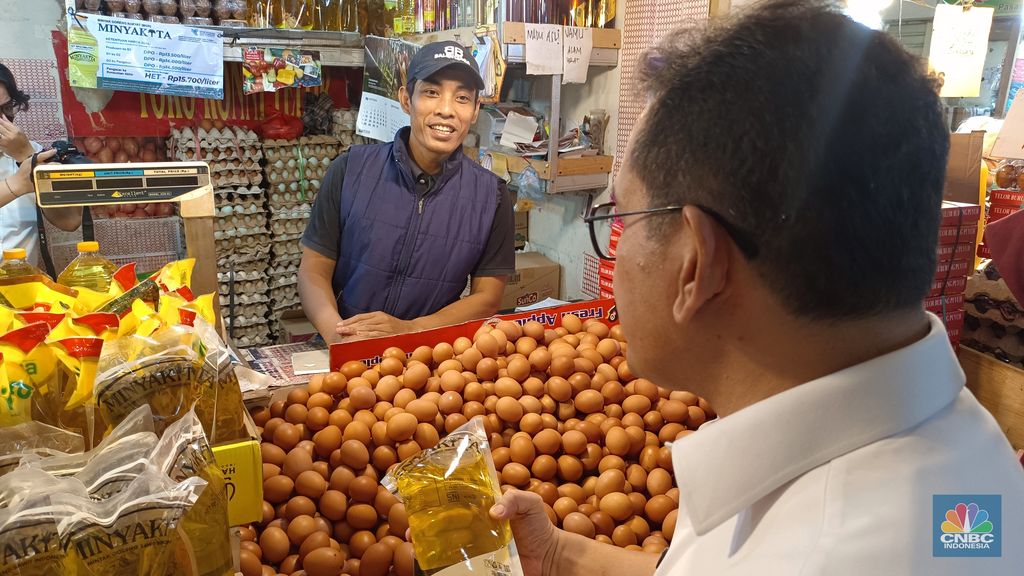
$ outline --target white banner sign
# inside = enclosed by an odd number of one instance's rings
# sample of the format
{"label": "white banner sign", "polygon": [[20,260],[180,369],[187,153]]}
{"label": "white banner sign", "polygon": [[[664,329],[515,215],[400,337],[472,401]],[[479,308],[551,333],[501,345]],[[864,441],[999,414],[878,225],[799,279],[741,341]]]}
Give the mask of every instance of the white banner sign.
{"label": "white banner sign", "polygon": [[988,40],[994,12],[992,8],[973,7],[965,10],[962,6],[944,4],[940,2],[936,5],[929,56],[929,67],[938,77],[942,83],[940,97],[976,97],[980,95],[982,77],[988,48]]}
{"label": "white banner sign", "polygon": [[68,20],[69,64],[69,79],[72,86],[214,99],[221,100],[224,96],[223,32],[171,24],[73,13],[69,10]]}
{"label": "white banner sign", "polygon": [[537,75],[561,74],[563,70],[562,26],[547,24],[534,24],[526,23],[525,28],[525,53],[528,75]]}

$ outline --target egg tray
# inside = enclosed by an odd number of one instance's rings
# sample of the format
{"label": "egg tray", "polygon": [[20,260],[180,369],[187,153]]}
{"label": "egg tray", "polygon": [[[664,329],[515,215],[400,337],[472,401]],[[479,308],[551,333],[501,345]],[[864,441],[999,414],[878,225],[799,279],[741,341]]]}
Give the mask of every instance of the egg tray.
{"label": "egg tray", "polygon": [[262,206],[262,201],[248,199],[237,202],[217,202],[216,215],[223,218],[242,215],[263,215],[267,212]]}
{"label": "egg tray", "polygon": [[284,192],[271,191],[267,193],[267,202],[272,212],[284,209],[290,209],[298,207],[305,206],[310,209],[315,201],[317,194],[311,190],[305,193],[288,191]]}
{"label": "egg tray", "polygon": [[251,197],[263,194],[264,190],[259,184],[245,184],[243,185],[235,185],[215,187],[215,193],[218,197],[227,198],[231,195],[242,197],[246,197],[245,200],[251,200]]}
{"label": "egg tray", "polygon": [[[236,306],[241,305],[264,304],[269,308],[271,300],[267,293],[240,294],[236,292],[235,297]],[[222,307],[226,307],[230,305],[230,297],[226,290],[222,289],[219,293],[219,302]]]}
{"label": "egg tray", "polygon": [[250,159],[243,159],[234,158],[211,161],[208,162],[212,174],[216,175],[234,171],[243,171],[247,173],[260,170],[261,168],[258,160]]}
{"label": "egg tray", "polygon": [[298,168],[292,168],[286,167],[280,170],[273,168],[266,167],[266,176],[267,182],[271,185],[276,185],[284,183],[300,182],[304,180],[309,183],[316,181],[317,183],[314,187],[319,190],[319,184],[326,172],[326,167],[318,167],[307,167],[304,173]]}
{"label": "egg tray", "polygon": [[[235,270],[234,278],[236,283],[244,281],[257,281],[266,277],[268,269],[269,268],[265,267],[261,270]],[[226,272],[218,272],[218,282],[222,284],[229,284],[231,280],[231,271]]]}
{"label": "egg tray", "polygon": [[224,188],[230,186],[259,186],[263,181],[263,172],[256,170],[247,171],[243,170],[230,170],[232,171],[211,174],[211,182],[215,188]]}
{"label": "egg tray", "polygon": [[237,337],[232,341],[236,347],[242,349],[271,345],[272,341],[269,336],[264,335],[259,337]]}
{"label": "egg tray", "polygon": [[[270,317],[271,307],[269,302],[243,305],[238,304],[236,294],[236,302],[234,315],[229,317],[239,320],[236,326],[243,327],[248,327],[256,325],[269,323],[268,317]],[[229,311],[225,309],[225,317],[228,317]]]}
{"label": "egg tray", "polygon": [[262,148],[253,145],[241,146],[228,145],[230,146],[197,149],[193,147],[172,144],[168,144],[168,156],[179,160],[188,161],[200,160],[212,163],[225,160],[246,160],[258,162],[264,158]]}
{"label": "egg tray", "polygon": [[280,242],[273,246],[273,256],[275,263],[279,261],[279,257],[283,259],[288,258],[301,256],[302,251],[302,247],[298,239],[297,239]]}
{"label": "egg tray", "polygon": [[[263,340],[268,340],[270,331],[268,324],[258,324],[256,325],[237,325],[228,333],[233,332],[236,343],[240,339],[246,339],[252,342],[257,342]],[[225,322],[226,326],[229,323]]]}
{"label": "egg tray", "polygon": [[266,270],[267,274],[274,275],[278,275],[288,273],[290,274],[298,272],[298,261],[286,263],[269,265]]}
{"label": "egg tray", "polygon": [[[232,320],[237,333],[239,329],[253,328],[262,327],[262,331],[267,331],[268,320],[267,320],[265,315],[254,315],[236,315]],[[258,331],[254,331],[254,333],[259,333]]]}
{"label": "egg tray", "polygon": [[274,304],[272,311],[275,315],[279,315],[283,311],[294,309],[301,307],[301,301],[297,295],[294,298],[277,303]]}
{"label": "egg tray", "polygon": [[266,234],[252,235],[215,240],[218,253],[225,252],[240,248],[250,248],[258,246],[269,246],[270,240]]}
{"label": "egg tray", "polygon": [[254,236],[264,236],[267,232],[266,227],[260,227],[248,228],[244,227],[232,228],[224,230],[218,230],[214,232],[214,236],[215,240],[220,240],[239,239]]}
{"label": "egg tray", "polygon": [[276,207],[271,205],[270,209],[271,215],[271,221],[286,220],[308,220],[311,214],[312,206],[307,201],[296,206],[286,207]]}
{"label": "egg tray", "polygon": [[270,294],[275,310],[279,308],[279,304],[285,302],[292,302],[298,298],[298,292],[295,286],[273,289]]}
{"label": "egg tray", "polygon": [[187,143],[206,142],[215,145],[222,143],[241,143],[259,145],[260,141],[258,135],[253,131],[247,128],[239,126],[226,126],[220,129],[216,128],[208,130],[201,128],[194,128],[187,126],[180,129],[172,128],[170,138],[179,142]]}
{"label": "egg tray", "polygon": [[268,223],[265,213],[256,213],[258,214],[235,215],[220,217],[215,221],[215,230],[220,230],[224,231],[236,228],[243,227],[251,229],[254,228],[261,228],[265,231]]}
{"label": "egg tray", "polygon": [[358,109],[354,108],[350,109],[337,109],[332,112],[332,135],[336,138],[341,139],[342,134],[352,134],[356,129],[356,124],[358,117]]}

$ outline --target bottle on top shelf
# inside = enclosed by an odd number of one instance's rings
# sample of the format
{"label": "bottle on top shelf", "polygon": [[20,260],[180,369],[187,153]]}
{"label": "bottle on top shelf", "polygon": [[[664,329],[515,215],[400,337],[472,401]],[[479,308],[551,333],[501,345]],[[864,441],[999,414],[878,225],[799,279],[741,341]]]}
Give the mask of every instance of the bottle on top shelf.
{"label": "bottle on top shelf", "polygon": [[25,248],[3,249],[3,260],[0,264],[0,277],[7,278],[36,275],[48,276],[38,268],[27,261],[27,256]]}
{"label": "bottle on top shelf", "polygon": [[341,31],[342,0],[315,0],[314,11],[314,21],[313,28],[317,30],[328,31]]}
{"label": "bottle on top shelf", "polygon": [[92,241],[79,242],[77,246],[79,254],[58,276],[58,283],[71,287],[85,287],[101,293],[107,292],[111,281],[116,270],[116,265],[99,254],[99,243]]}

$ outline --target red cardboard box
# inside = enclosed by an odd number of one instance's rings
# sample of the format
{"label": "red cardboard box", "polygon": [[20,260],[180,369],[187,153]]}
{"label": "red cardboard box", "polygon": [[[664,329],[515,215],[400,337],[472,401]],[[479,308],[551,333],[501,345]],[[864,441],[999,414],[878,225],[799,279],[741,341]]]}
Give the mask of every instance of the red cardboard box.
{"label": "red cardboard box", "polygon": [[942,314],[944,307],[946,311],[963,309],[965,301],[965,294],[954,294],[952,295],[942,295],[926,298],[924,304],[926,310],[936,313],[938,315]]}
{"label": "red cardboard box", "polygon": [[992,205],[989,210],[989,216],[988,221],[989,223],[994,222],[1020,211],[1020,206],[1016,207],[1007,205]]}
{"label": "red cardboard box", "polygon": [[956,245],[943,245],[938,247],[937,252],[940,264],[951,260],[959,260],[972,258],[975,251],[975,237],[971,236],[970,241],[966,241]]}
{"label": "red cardboard box", "polygon": [[954,349],[958,348],[960,340],[961,327],[956,328],[947,330],[947,334]]}
{"label": "red cardboard box", "polygon": [[989,248],[983,243],[978,246],[977,255],[980,258],[987,259],[991,259],[991,254]]}
{"label": "red cardboard box", "polygon": [[600,289],[608,291],[613,291],[614,287],[613,280],[603,275],[599,275],[599,285]]}
{"label": "red cardboard box", "polygon": [[968,276],[973,262],[969,260],[955,260],[951,261],[945,261],[938,264],[934,278],[936,280],[941,280],[948,277]]}
{"label": "red cardboard box", "polygon": [[961,294],[966,291],[967,277],[957,277],[948,279],[945,283],[941,280],[934,280],[930,291],[928,295],[929,298],[942,295],[948,295]]}
{"label": "red cardboard box", "polygon": [[1010,190],[992,190],[989,198],[992,205],[1013,206],[1019,208],[1024,204],[1024,191]]}
{"label": "red cardboard box", "polygon": [[533,319],[550,328],[560,327],[562,316],[572,313],[584,320],[595,318],[611,326],[619,323],[614,301],[610,299],[600,299],[527,312],[496,316],[489,319],[471,321],[462,324],[388,337],[336,344],[330,345],[330,366],[332,371],[338,371],[344,363],[355,360],[361,361],[369,367],[380,363],[384,350],[391,347],[402,348],[409,356],[417,347],[425,345],[432,346],[440,342],[452,342],[461,336],[471,338],[484,323],[494,324],[502,320],[514,321],[522,325]]}
{"label": "red cardboard box", "polygon": [[940,318],[948,331],[953,329],[960,330],[963,326],[965,313],[963,309],[958,310],[947,311],[945,315],[940,315]]}
{"label": "red cardboard box", "polygon": [[602,288],[601,290],[600,288],[600,298],[603,299],[612,299],[614,298],[614,294],[612,291],[608,291]]}
{"label": "red cardboard box", "polygon": [[944,227],[951,226],[963,226],[974,223],[975,224],[980,220],[981,214],[981,207],[976,204],[969,204],[947,201],[942,202],[942,221],[941,225]]}
{"label": "red cardboard box", "polygon": [[979,225],[975,222],[971,224],[960,226],[941,226],[939,236],[939,245],[949,245],[963,243],[969,240],[973,243],[977,235]]}

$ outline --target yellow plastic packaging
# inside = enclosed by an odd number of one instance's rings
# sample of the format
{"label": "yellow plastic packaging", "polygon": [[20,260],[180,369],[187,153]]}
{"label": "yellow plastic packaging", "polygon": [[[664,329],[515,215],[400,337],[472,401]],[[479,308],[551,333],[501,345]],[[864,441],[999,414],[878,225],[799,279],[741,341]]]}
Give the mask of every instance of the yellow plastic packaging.
{"label": "yellow plastic packaging", "polygon": [[52,398],[46,398],[52,392],[48,385],[53,372],[54,364],[48,361],[45,349],[37,352],[29,363],[29,354],[39,348],[49,331],[49,326],[44,323],[35,323],[0,336],[0,349],[2,373],[0,377],[0,426],[9,426],[33,419],[33,413],[41,416],[45,414],[52,417],[46,418],[36,418],[56,426],[56,417],[53,413]]}
{"label": "yellow plastic packaging", "polygon": [[524,576],[509,522],[492,520],[488,512],[500,496],[500,486],[482,421],[479,416],[455,430],[434,447],[423,451],[398,465],[380,483],[405,503],[417,563],[427,576],[471,576],[501,574],[505,576]]}
{"label": "yellow plastic packaging", "polygon": [[240,385],[231,362],[230,352],[217,333],[213,325],[202,318],[196,318],[194,327],[203,358],[203,366],[197,378],[197,386],[195,411],[211,443],[215,445],[247,438],[248,434],[245,425],[244,414],[245,410]]}
{"label": "yellow plastic packaging", "polygon": [[78,296],[74,290],[56,283],[47,277],[42,275],[8,278],[0,278],[0,294],[7,303],[3,304],[18,310],[57,312],[65,312],[73,308]]}

